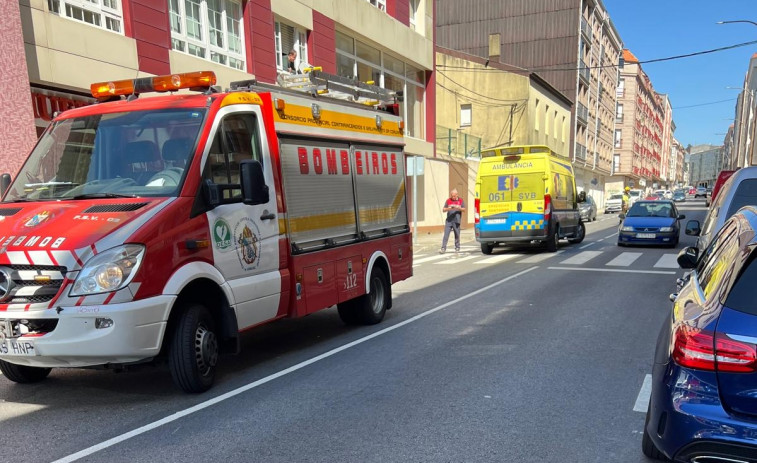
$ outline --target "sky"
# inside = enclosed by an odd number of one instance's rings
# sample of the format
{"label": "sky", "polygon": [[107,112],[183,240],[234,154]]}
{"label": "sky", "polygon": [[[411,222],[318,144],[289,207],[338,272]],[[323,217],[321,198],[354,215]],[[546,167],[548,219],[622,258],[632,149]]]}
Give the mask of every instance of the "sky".
{"label": "sky", "polygon": [[[757,40],[757,26],[747,23],[717,25],[716,21],[747,20],[757,22],[757,0],[602,0],[625,46],[641,61],[698,52]],[[702,144],[721,145],[727,131],[735,116],[736,99],[740,91],[725,87],[742,87],[751,56],[757,53],[757,44],[693,57],[642,65],[657,93],[668,93],[673,109],[673,119],[676,125],[675,138],[684,146]]]}

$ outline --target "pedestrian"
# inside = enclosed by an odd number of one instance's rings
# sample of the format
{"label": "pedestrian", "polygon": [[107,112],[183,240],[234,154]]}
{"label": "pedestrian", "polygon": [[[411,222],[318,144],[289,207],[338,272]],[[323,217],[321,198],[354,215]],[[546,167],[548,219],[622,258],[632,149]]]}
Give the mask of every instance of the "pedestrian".
{"label": "pedestrian", "polygon": [[450,196],[445,202],[442,211],[447,213],[444,230],[443,240],[441,245],[440,254],[446,252],[446,248],[449,237],[450,231],[454,232],[455,240],[455,252],[460,252],[460,229],[462,214],[465,209],[465,204],[462,198],[459,197],[457,189],[451,189]]}
{"label": "pedestrian", "polygon": [[622,197],[622,211],[624,214],[627,213],[629,207],[630,197],[630,187],[626,186],[623,192]]}
{"label": "pedestrian", "polygon": [[296,66],[295,61],[297,57],[297,53],[293,48],[288,54],[288,60],[287,69],[290,73],[294,74],[298,74],[301,73],[297,70]]}

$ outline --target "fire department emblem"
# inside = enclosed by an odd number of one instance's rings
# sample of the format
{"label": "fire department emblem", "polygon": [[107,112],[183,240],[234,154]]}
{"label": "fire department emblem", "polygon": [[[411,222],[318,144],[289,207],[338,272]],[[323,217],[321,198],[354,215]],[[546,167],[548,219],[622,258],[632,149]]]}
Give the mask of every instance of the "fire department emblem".
{"label": "fire department emblem", "polygon": [[234,232],[235,245],[240,264],[244,270],[252,270],[258,267],[260,254],[259,241],[259,230],[256,224],[250,218],[245,218],[236,224]]}
{"label": "fire department emblem", "polygon": [[50,216],[50,211],[42,211],[28,219],[24,225],[26,227],[34,227],[47,220]]}

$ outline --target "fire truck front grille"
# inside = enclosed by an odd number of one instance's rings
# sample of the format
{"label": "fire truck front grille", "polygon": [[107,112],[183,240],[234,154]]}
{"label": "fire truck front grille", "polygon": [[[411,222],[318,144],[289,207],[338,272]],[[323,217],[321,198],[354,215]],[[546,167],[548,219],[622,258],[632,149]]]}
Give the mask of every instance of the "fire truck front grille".
{"label": "fire truck front grille", "polygon": [[65,267],[47,266],[19,265],[15,266],[0,266],[0,304],[36,304],[49,302],[55,297],[64,281],[67,270]]}
{"label": "fire truck front grille", "polygon": [[125,212],[134,211],[143,207],[148,203],[130,203],[128,204],[117,204],[95,205],[82,212],[85,213],[100,213],[121,212]]}
{"label": "fire truck front grille", "polygon": [[21,211],[21,208],[2,208],[4,209],[0,209],[0,216],[12,216]]}

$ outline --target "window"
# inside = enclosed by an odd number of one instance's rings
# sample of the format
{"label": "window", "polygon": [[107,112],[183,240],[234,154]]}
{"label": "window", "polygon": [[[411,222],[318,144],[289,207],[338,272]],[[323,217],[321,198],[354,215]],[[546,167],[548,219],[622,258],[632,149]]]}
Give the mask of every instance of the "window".
{"label": "window", "polygon": [[733,221],[725,225],[715,237],[703,254],[696,269],[698,282],[706,299],[710,299],[710,294],[720,285],[724,272],[724,267],[732,264],[733,260],[727,258],[733,256],[727,255],[724,251],[728,248],[739,248],[734,245],[729,246],[729,241],[736,236],[737,227]]}
{"label": "window", "polygon": [[547,137],[549,136],[550,129],[549,124],[550,126],[549,113],[549,105],[545,105],[545,114],[544,112],[545,117],[544,132]]}
{"label": "window", "polygon": [[233,0],[169,0],[169,9],[172,44],[172,49],[205,59],[236,69],[243,70],[245,66],[245,54],[243,46],[243,27],[241,3]]}
{"label": "window", "polygon": [[757,301],[757,287],[754,283],[757,279],[757,252],[752,251],[750,260],[746,267],[736,281],[726,299],[725,305],[733,309],[753,315],[757,315],[757,304],[754,303]]}
{"label": "window", "polygon": [[462,104],[460,111],[460,127],[467,127],[471,125],[472,117],[472,108],[471,104]]}
{"label": "window", "polygon": [[245,160],[255,160],[262,161],[257,132],[256,117],[252,114],[234,114],[224,118],[215,135],[209,151],[208,158],[203,175],[203,179],[208,179],[214,184],[238,186],[229,190],[223,190],[224,199],[241,198],[240,173],[240,161]]}
{"label": "window", "polygon": [[619,78],[618,83],[618,85],[616,91],[616,96],[619,97],[623,97],[624,95],[625,79],[623,78]]}
{"label": "window", "polygon": [[386,0],[365,0],[367,1],[372,5],[383,11],[386,11]]}
{"label": "window", "polygon": [[540,130],[540,126],[539,122],[540,118],[539,106],[540,102],[538,98],[535,101],[535,113],[534,111],[535,117],[534,124],[535,130],[538,132]]}
{"label": "window", "polygon": [[620,154],[615,153],[613,159],[612,173],[613,175],[616,173],[620,171]]}
{"label": "window", "polygon": [[616,129],[615,132],[615,148],[621,148],[621,140],[622,130],[620,129]]}
{"label": "window", "polygon": [[617,104],[616,109],[616,123],[622,123],[623,121],[623,104]]}
{"label": "window", "polygon": [[119,0],[48,0],[48,8],[50,12],[75,20],[83,22],[94,26],[118,33],[122,33],[122,14]]}
{"label": "window", "polygon": [[425,121],[425,71],[416,68],[391,55],[337,31],[335,35],[336,48],[337,74],[343,77],[356,78],[362,82],[372,82],[378,86],[398,92],[402,92],[403,97],[400,103],[400,115],[405,121],[405,135],[411,137],[422,138]]}
{"label": "window", "polygon": [[556,141],[557,137],[557,133],[560,127],[558,125],[558,116],[557,111],[554,111],[552,119],[552,121],[554,125],[553,136]]}
{"label": "window", "polygon": [[417,22],[416,15],[417,14],[420,0],[409,0],[408,5],[409,3],[409,25],[412,30],[417,30],[416,26]]}
{"label": "window", "polygon": [[276,65],[278,70],[285,70],[288,64],[288,53],[293,50],[297,52],[297,57],[295,61],[295,65],[296,69],[300,70],[305,67],[308,62],[307,45],[307,36],[305,30],[291,25],[281,21],[275,21],[275,36],[276,58]]}

